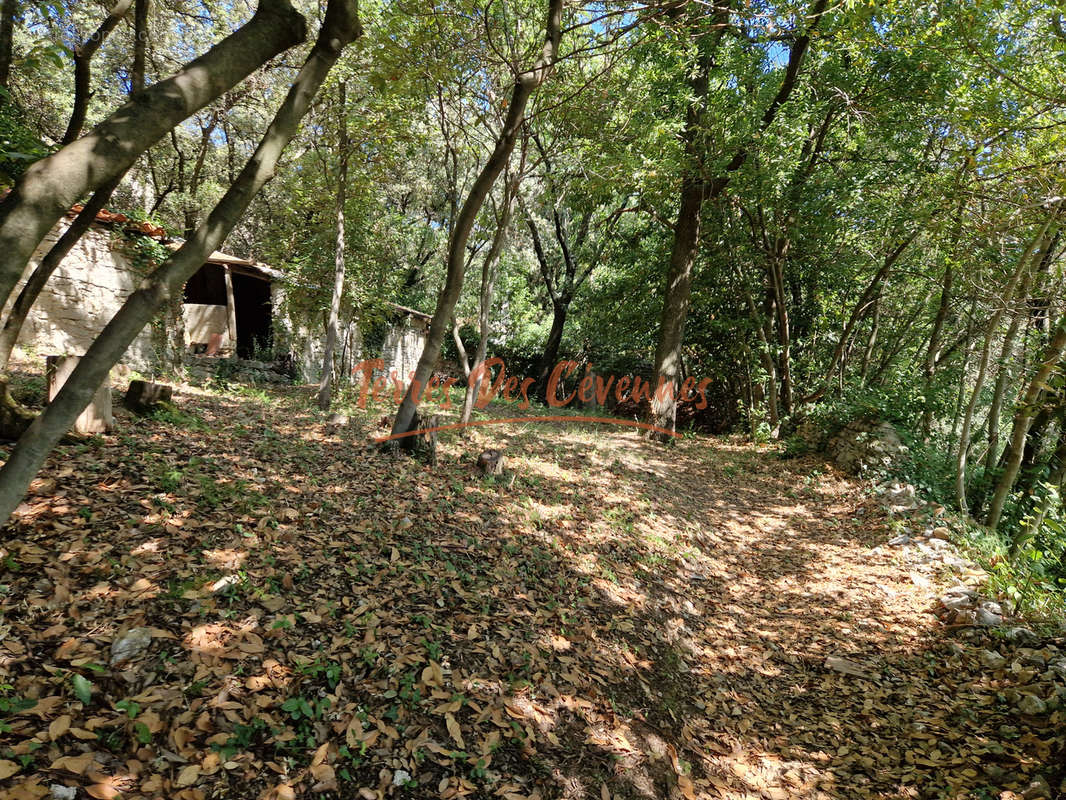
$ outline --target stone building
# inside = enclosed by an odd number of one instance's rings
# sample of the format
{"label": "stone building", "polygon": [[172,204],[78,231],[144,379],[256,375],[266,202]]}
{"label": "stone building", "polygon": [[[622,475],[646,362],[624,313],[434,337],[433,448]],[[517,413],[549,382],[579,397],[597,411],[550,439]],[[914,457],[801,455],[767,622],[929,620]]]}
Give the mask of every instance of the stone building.
{"label": "stone building", "polygon": [[[293,319],[286,310],[284,274],[264,264],[216,251],[186,284],[179,315],[176,310],[158,323],[144,328],[119,363],[148,374],[174,358],[166,358],[180,342],[183,358],[235,358],[258,361],[284,360],[292,364],[304,380],[317,380],[322,363],[323,323],[315,319]],[[142,280],[147,267],[138,263],[137,237],[150,237],[175,250],[181,243],[166,241],[165,230],[105,210],[69,253],[44,288],[24,324],[17,344],[22,351],[34,355],[82,355]],[[424,345],[429,316],[415,310],[389,304],[393,310],[381,355],[388,367],[404,377],[414,369]],[[340,369],[349,372],[364,356],[358,324],[344,326],[336,358]],[[24,277],[28,275],[81,209],[77,205],[49,234],[35,253]]]}

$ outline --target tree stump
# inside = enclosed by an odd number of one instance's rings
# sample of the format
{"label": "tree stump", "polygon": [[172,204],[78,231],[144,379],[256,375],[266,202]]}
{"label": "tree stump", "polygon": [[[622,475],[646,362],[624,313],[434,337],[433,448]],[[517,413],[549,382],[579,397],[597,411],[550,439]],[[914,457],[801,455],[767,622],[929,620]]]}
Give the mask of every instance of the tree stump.
{"label": "tree stump", "polygon": [[402,448],[410,452],[424,456],[431,465],[437,465],[437,453],[438,433],[436,429],[441,423],[439,415],[431,415],[425,418],[416,412],[412,421],[410,430],[418,433],[399,439]]}
{"label": "tree stump", "polygon": [[[110,380],[108,376],[97,389],[90,403],[74,422],[72,428],[76,433],[89,434],[106,432],[113,426]],[[48,403],[52,402],[79,362],[81,356],[67,356],[54,355],[46,357],[46,372],[48,388]]]}
{"label": "tree stump", "polygon": [[340,413],[332,413],[329,417],[326,424],[326,429],[329,434],[333,434],[342,428],[346,427],[349,423],[349,417]]}
{"label": "tree stump", "polygon": [[172,401],[173,390],[171,386],[140,380],[131,380],[124,399],[124,405],[137,413],[144,414],[150,412],[163,403],[168,403]]}
{"label": "tree stump", "polygon": [[502,474],[506,465],[506,459],[502,450],[496,449],[487,449],[478,456],[477,465],[479,471],[486,475],[497,475]]}

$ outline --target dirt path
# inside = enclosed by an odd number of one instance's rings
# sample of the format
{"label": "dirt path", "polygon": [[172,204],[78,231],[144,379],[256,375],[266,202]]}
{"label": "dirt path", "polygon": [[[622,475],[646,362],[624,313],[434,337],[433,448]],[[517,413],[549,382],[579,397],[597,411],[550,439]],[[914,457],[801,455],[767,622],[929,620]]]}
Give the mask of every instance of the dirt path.
{"label": "dirt path", "polygon": [[[669,449],[642,442],[629,431],[538,425],[479,430],[471,441],[445,436],[437,468],[363,449],[368,423],[329,436],[309,411],[309,391],[179,396],[183,412],[162,420],[124,420],[117,434],[59,454],[7,534],[0,662],[7,688],[0,745],[3,797],[48,797],[50,783],[84,787],[92,797],[251,797],[758,798],[1000,798],[1022,793],[1037,773],[1054,782],[1063,754],[1063,713],[1023,718],[1005,698],[1013,678],[980,665],[981,643],[947,636],[929,611],[931,588],[918,586],[896,552],[877,547],[893,535],[879,506],[859,487],[813,459],[782,461],[772,452],[722,440],[692,437]],[[469,464],[488,443],[506,445],[514,475],[481,479]],[[143,628],[145,648],[111,666],[111,647]],[[847,659],[862,676],[826,667],[828,657]]]}

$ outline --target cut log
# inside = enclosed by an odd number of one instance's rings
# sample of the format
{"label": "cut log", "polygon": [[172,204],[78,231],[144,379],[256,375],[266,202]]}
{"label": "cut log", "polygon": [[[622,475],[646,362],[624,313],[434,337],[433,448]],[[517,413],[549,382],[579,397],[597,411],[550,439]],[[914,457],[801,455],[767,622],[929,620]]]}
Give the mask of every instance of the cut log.
{"label": "cut log", "polygon": [[506,465],[506,459],[502,450],[496,449],[487,449],[480,454],[477,460],[478,469],[484,474],[502,474]]}
{"label": "cut log", "polygon": [[140,380],[131,380],[124,399],[124,405],[135,412],[142,414],[149,413],[163,403],[172,402],[173,388],[167,385]]}
{"label": "cut log", "polygon": [[[103,433],[110,429],[113,424],[110,380],[108,376],[97,389],[88,406],[77,418],[72,427],[75,432],[83,434]],[[48,403],[52,402],[79,362],[81,356],[57,355],[46,356],[46,371],[48,390]]]}

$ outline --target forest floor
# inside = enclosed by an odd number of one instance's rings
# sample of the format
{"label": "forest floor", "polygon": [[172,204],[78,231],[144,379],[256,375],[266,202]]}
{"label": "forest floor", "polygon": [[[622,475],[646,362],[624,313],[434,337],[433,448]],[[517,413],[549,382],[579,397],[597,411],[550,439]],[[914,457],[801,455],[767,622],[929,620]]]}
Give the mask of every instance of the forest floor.
{"label": "forest floor", "polygon": [[[199,390],[184,386],[175,396],[178,409],[141,420],[119,410],[115,432],[57,450],[5,534],[0,588],[0,797],[333,798],[435,797],[568,798],[1008,798],[1021,795],[1037,774],[1058,788],[1064,756],[1062,715],[1023,717],[1003,695],[1017,676],[982,666],[981,651],[1004,643],[945,629],[930,612],[939,584],[927,585],[885,544],[899,529],[869,490],[813,457],[783,460],[776,450],[725,438],[689,436],[669,448],[641,441],[631,429],[534,423],[443,434],[437,466],[368,449],[382,411],[373,409],[332,434],[313,407],[312,388]],[[485,478],[472,465],[480,449],[506,447],[509,473]],[[847,659],[858,676],[826,666],[830,657]]]}

